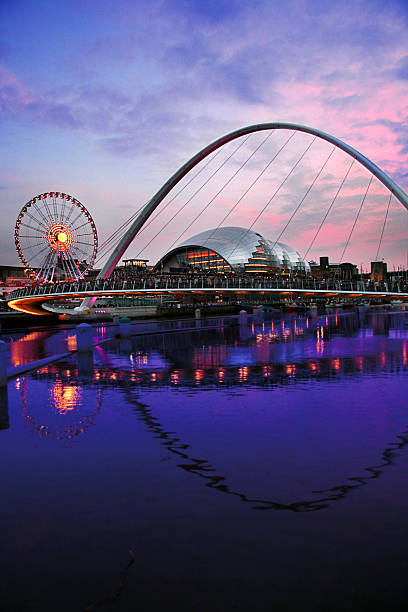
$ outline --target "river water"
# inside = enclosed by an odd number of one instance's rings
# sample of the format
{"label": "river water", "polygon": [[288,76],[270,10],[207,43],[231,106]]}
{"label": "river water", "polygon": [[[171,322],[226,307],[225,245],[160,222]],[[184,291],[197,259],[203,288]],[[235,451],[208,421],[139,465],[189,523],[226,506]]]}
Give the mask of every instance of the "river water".
{"label": "river water", "polygon": [[[0,607],[2,611],[159,610],[201,611],[248,610],[407,610],[408,552],[408,313],[373,311],[331,313],[320,315],[285,315],[240,327],[234,319],[137,324],[134,331],[145,334],[123,340],[113,339],[100,344],[90,356],[73,356],[11,381],[1,397],[0,427],[1,503]],[[10,364],[16,365],[76,346],[72,327],[9,334]],[[116,331],[111,327],[94,327],[95,339],[109,338]]]}

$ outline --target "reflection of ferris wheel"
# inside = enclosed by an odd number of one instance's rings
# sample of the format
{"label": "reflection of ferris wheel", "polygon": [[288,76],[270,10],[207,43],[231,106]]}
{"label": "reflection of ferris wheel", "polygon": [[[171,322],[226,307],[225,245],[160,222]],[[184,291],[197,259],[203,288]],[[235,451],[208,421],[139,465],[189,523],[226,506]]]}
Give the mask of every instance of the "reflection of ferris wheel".
{"label": "reflection of ferris wheel", "polygon": [[96,226],[91,216],[87,210],[80,202],[70,195],[59,192],[49,192],[37,196],[33,198],[23,206],[18,216],[15,228],[15,242],[18,255],[25,266],[30,269],[36,279],[44,282],[65,279],[82,279],[88,270],[92,267],[97,253],[98,241]]}

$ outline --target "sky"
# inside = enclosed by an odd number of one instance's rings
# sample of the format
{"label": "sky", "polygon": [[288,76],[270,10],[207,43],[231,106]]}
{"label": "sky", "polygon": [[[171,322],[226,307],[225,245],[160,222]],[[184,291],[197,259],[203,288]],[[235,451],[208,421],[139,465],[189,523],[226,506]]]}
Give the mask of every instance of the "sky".
{"label": "sky", "polygon": [[[408,2],[396,0],[286,0],[151,0],[147,2],[116,0],[0,0],[0,188],[0,264],[17,264],[13,232],[16,217],[24,204],[34,196],[52,190],[67,192],[85,204],[96,224],[101,243],[152,196],[180,165],[217,137],[246,125],[276,121],[293,122],[318,128],[352,145],[388,173],[404,189],[408,189]],[[182,239],[215,226],[233,209],[226,224],[249,226],[310,142],[298,133],[236,209],[234,205],[289,134],[276,132],[190,228]],[[265,136],[259,133],[246,142],[232,159],[184,210],[183,205],[200,183],[193,183],[130,246],[125,257],[139,255],[155,263],[224,184],[232,172],[240,167]],[[311,260],[326,255],[338,262],[371,176],[356,164],[307,257]],[[281,239],[305,253],[325,212],[332,201],[351,160],[336,150],[326,169]],[[252,228],[275,241],[331,150],[317,141]],[[387,192],[373,181],[344,258],[365,268],[375,257],[387,207]],[[401,204],[392,200],[379,256],[395,266],[408,266],[408,214]],[[239,143],[226,146],[200,175],[202,182]],[[169,222],[177,209],[181,214]]]}

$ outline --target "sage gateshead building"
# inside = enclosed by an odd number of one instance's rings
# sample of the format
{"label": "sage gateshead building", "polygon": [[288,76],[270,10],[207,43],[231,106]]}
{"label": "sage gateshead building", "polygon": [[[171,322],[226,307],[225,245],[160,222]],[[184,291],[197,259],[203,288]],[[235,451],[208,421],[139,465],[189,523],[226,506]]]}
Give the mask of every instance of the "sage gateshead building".
{"label": "sage gateshead building", "polygon": [[155,271],[167,273],[186,273],[198,270],[212,271],[217,273],[228,272],[251,274],[298,273],[310,274],[310,266],[294,248],[279,242],[274,242],[254,231],[240,227],[221,227],[202,232],[189,238],[165,254],[155,266]]}

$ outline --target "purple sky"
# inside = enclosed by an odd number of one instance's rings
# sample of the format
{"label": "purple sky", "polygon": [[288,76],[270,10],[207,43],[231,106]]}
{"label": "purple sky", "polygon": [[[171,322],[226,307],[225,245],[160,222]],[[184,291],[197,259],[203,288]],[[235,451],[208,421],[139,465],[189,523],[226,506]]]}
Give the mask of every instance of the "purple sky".
{"label": "purple sky", "polygon": [[[55,1],[2,0],[0,6],[1,212],[0,263],[16,263],[12,231],[19,209],[33,196],[53,189],[72,194],[88,208],[97,224],[101,242],[150,197],[181,164],[209,142],[227,132],[249,124],[278,120],[301,123],[322,129],[350,143],[390,174],[404,189],[408,189],[408,6],[406,1],[328,1],[220,0],[125,2],[121,0]],[[282,239],[304,253],[345,172],[349,159],[337,151],[328,167],[329,174],[318,183]],[[356,166],[308,259],[327,254],[338,261],[370,176]],[[330,150],[317,142],[303,164],[253,228],[275,240]],[[375,257],[387,202],[386,190],[373,185],[344,260],[366,265]],[[308,143],[298,134],[295,141],[227,222],[248,227]],[[275,134],[255,160],[217,200],[183,238],[218,224],[283,140],[284,133]],[[380,256],[393,265],[407,265],[408,216],[403,206],[393,201]],[[141,254],[153,261],[166,250],[223,183],[215,179],[170,226]],[[135,256],[160,227],[153,223],[127,251],[126,256]],[[257,134],[241,149],[235,163],[237,167],[262,139]],[[167,221],[192,192],[187,190],[162,216]],[[232,149],[221,152],[211,169]]]}

